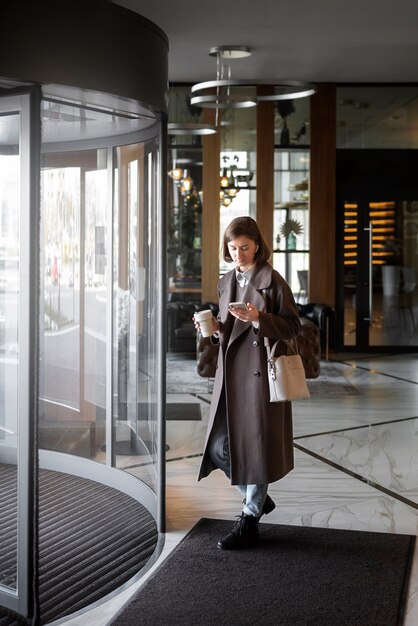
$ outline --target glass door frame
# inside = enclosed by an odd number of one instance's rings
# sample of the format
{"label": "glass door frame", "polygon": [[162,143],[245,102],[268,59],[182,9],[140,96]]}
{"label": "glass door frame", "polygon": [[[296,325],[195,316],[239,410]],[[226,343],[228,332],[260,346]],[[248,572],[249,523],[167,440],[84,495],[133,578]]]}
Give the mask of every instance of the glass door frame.
{"label": "glass door frame", "polygon": [[[371,345],[369,338],[373,301],[373,276],[370,263],[371,227],[369,221],[369,203],[387,202],[392,201],[396,203],[407,200],[416,200],[418,196],[418,190],[407,187],[402,189],[390,187],[384,188],[349,186],[342,186],[337,197],[337,270],[336,275],[337,281],[336,292],[337,318],[339,322],[337,329],[337,350],[342,352],[383,353],[392,352],[405,353],[417,351],[418,346],[388,344],[382,345]],[[344,260],[344,206],[347,202],[357,204],[357,268],[355,286],[355,316],[356,342],[352,345],[344,345],[345,317],[345,283]]]}
{"label": "glass door frame", "polygon": [[35,530],[35,504],[37,500],[37,469],[36,440],[38,375],[37,370],[38,319],[39,249],[39,174],[40,152],[40,89],[35,87],[2,91],[0,95],[0,115],[20,113],[19,144],[20,166],[19,247],[19,307],[18,378],[17,445],[15,461],[17,465],[17,584],[15,590],[0,585],[0,604],[24,616],[34,616],[37,611],[36,591],[37,579],[34,555],[37,551],[37,534]]}

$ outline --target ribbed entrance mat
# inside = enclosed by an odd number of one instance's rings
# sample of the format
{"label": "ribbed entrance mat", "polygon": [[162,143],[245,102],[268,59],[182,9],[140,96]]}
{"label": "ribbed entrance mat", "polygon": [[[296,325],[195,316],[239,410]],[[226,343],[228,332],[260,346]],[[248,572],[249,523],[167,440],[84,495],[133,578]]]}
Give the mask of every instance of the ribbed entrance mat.
{"label": "ribbed entrance mat", "polygon": [[261,538],[257,547],[239,551],[226,551],[216,548],[217,540],[231,529],[232,522],[202,518],[193,528],[133,599],[111,623],[120,626],[223,625],[238,626],[259,624],[294,626],[393,626],[402,624],[415,537],[403,535],[266,524],[260,524]]}
{"label": "ribbed entrance mat", "polygon": [[199,403],[166,403],[166,420],[202,420],[201,412],[201,408]]}
{"label": "ribbed entrance mat", "polygon": [[[83,608],[95,602],[124,584],[145,566],[153,554],[158,542],[158,533],[155,521],[146,508],[129,496],[103,484],[67,474],[41,469],[39,483],[39,593],[41,624],[45,624]],[[0,464],[0,583],[16,586],[17,481],[16,466]],[[16,623],[14,619],[9,619],[6,612],[0,606],[0,626],[8,626]]]}

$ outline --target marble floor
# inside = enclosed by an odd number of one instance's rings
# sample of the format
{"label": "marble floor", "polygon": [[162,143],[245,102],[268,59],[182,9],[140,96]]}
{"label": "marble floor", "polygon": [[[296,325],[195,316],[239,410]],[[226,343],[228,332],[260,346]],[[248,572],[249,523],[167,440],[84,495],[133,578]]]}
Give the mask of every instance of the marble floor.
{"label": "marble floor", "polygon": [[[314,394],[309,400],[294,402],[295,469],[282,480],[270,486],[269,493],[276,502],[276,509],[265,518],[265,522],[416,535],[418,528],[418,354],[351,357],[339,354],[340,361],[334,364],[348,383],[354,386],[356,393]],[[201,517],[232,519],[241,511],[241,497],[218,470],[198,484],[196,480],[207,420],[211,392],[194,394],[169,394],[167,402],[200,402],[202,420],[167,421],[167,442],[170,447],[167,453],[167,531],[164,548],[158,561],[140,581],[116,597],[80,617],[66,621],[75,626],[110,624],[114,615],[145,582],[147,578]],[[412,566],[405,626],[418,624],[418,545]]]}

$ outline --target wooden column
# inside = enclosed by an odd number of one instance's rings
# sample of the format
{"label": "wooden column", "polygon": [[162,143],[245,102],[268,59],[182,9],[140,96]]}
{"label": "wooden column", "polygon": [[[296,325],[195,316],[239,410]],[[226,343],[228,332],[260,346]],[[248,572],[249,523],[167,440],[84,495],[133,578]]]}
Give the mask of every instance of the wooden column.
{"label": "wooden column", "polygon": [[[219,278],[220,200],[219,194],[220,188],[220,121],[217,134],[203,136],[203,186],[202,227],[202,302],[218,302],[217,285]],[[204,109],[204,121],[211,124],[215,124],[215,111],[210,109]]]}
{"label": "wooden column", "polygon": [[[257,182],[256,200],[257,208],[256,219],[262,233],[268,245],[273,249],[273,220],[274,198],[274,126],[275,106],[274,102],[260,102],[257,107],[257,123],[256,160]],[[269,85],[261,85],[257,87],[257,95],[269,95],[273,93],[273,87]]]}
{"label": "wooden column", "polygon": [[326,304],[335,308],[336,254],[336,88],[334,84],[324,84],[317,85],[318,91],[311,99],[311,118],[310,123],[311,145],[310,176],[310,259],[309,282],[309,298],[310,302]]}

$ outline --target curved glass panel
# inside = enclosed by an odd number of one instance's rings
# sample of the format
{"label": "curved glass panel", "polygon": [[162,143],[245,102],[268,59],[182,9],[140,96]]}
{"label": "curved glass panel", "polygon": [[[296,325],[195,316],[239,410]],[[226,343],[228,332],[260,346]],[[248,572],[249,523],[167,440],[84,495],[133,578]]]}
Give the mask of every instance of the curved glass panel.
{"label": "curved glass panel", "polygon": [[45,146],[41,172],[42,268],[40,418],[40,447],[87,458],[124,469],[138,477],[155,492],[157,488],[158,426],[157,416],[161,383],[157,355],[159,333],[161,298],[157,279],[161,260],[157,244],[160,228],[157,213],[157,180],[159,173],[159,138],[125,144],[116,133],[117,128],[128,130],[130,122],[102,112],[99,120],[107,135],[105,148],[91,147],[90,138],[96,133],[98,120],[90,117],[90,112],[71,106],[71,118],[84,119],[86,141],[80,142],[81,124],[76,127],[77,150],[73,150],[73,143],[60,144],[60,151],[52,151],[61,135],[66,137],[69,111],[61,104],[58,118],[51,114],[54,109],[43,104],[43,115],[49,127],[46,137],[52,141]]}
{"label": "curved glass panel", "polygon": [[[102,139],[106,137],[116,137],[140,131],[155,124],[155,115],[148,110],[113,96],[82,91],[74,88],[48,85],[47,90],[49,95],[42,100],[41,113],[43,128],[43,143],[60,143],[69,141],[73,142],[77,140]],[[67,102],[62,99],[64,91],[66,94]],[[53,94],[60,93],[62,97]],[[86,96],[89,100],[86,105]]]}
{"label": "curved glass panel", "polygon": [[86,150],[77,152],[49,153],[43,156],[41,178],[42,252],[43,330],[41,342],[40,417],[40,447],[104,461],[104,454],[98,455],[99,448],[105,444],[106,342],[106,260],[105,247],[107,192],[106,150]]}
{"label": "curved glass panel", "polygon": [[158,140],[148,142],[121,146],[115,150],[115,213],[114,232],[115,280],[114,284],[116,308],[115,321],[115,332],[117,351],[115,362],[115,386],[118,391],[114,409],[116,440],[115,445],[116,465],[139,477],[155,491],[157,487],[156,463],[157,459],[158,427],[157,417],[159,380],[157,359],[159,291],[157,283],[159,256],[156,252],[157,232],[157,223],[154,216],[157,203]]}

